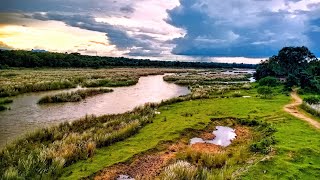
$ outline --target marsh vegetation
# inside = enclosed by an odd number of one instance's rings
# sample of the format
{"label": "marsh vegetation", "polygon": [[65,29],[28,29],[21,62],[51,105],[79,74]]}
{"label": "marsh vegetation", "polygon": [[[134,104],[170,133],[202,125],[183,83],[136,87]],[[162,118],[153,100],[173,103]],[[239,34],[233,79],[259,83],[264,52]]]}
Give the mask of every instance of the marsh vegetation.
{"label": "marsh vegetation", "polygon": [[[252,76],[250,73],[245,70],[240,71],[241,72],[243,71],[243,73],[223,73],[226,71],[220,70],[213,70],[209,71],[204,71],[189,73],[177,73],[173,75],[165,75],[164,80],[169,82],[173,82],[180,85],[204,85],[217,84],[221,84],[231,82],[248,82],[250,77]],[[240,70],[233,70],[237,72]]]}
{"label": "marsh vegetation", "polygon": [[79,90],[72,92],[62,93],[54,95],[42,97],[38,102],[40,104],[54,103],[71,102],[78,102],[83,100],[87,98],[87,97],[94,96],[99,94],[108,93],[114,91],[111,89],[105,89],[101,88],[99,89],[89,89]]}
{"label": "marsh vegetation", "polygon": [[0,111],[3,111],[8,109],[6,105],[7,105],[13,102],[13,100],[9,99],[0,99]]}
{"label": "marsh vegetation", "polygon": [[184,72],[194,71],[196,70],[180,69],[166,69],[144,68],[139,69],[135,68],[117,68],[113,69],[18,69],[0,70],[0,97],[7,97],[30,92],[34,92],[74,88],[78,86],[89,87],[112,87],[127,86],[136,84],[141,76],[156,75],[167,73]]}

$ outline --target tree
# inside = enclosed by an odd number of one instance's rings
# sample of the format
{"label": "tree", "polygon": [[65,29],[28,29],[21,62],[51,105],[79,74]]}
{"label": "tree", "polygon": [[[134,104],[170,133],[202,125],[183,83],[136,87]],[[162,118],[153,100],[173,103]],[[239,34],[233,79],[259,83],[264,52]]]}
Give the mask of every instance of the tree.
{"label": "tree", "polygon": [[280,50],[277,56],[272,56],[267,60],[260,63],[257,68],[255,76],[257,80],[270,76],[277,77],[286,77],[286,88],[289,89],[294,86],[298,86],[305,90],[310,90],[320,92],[320,77],[318,77],[320,74],[320,63],[313,53],[309,51],[307,47],[301,46],[303,47],[285,47]]}
{"label": "tree", "polygon": [[265,77],[259,80],[259,85],[262,86],[267,86],[274,87],[280,84],[279,83],[279,82],[277,78],[269,76]]}

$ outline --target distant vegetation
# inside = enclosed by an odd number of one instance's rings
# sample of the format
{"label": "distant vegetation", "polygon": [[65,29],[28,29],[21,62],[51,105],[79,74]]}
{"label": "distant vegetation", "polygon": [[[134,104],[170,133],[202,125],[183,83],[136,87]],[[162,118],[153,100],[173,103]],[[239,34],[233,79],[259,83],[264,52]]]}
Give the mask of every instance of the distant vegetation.
{"label": "distant vegetation", "polygon": [[272,77],[284,80],[287,90],[294,86],[301,87],[303,90],[311,92],[320,92],[320,62],[313,53],[309,51],[307,47],[301,46],[303,47],[286,47],[280,50],[278,54],[269,58],[269,59],[260,63],[256,69],[255,78],[259,80],[266,77]]}
{"label": "distant vegetation", "polygon": [[254,68],[257,66],[250,64],[236,64],[209,62],[190,62],[168,61],[155,61],[139,59],[133,59],[121,57],[108,57],[92,56],[80,55],[76,53],[66,54],[62,53],[42,52],[33,52],[20,50],[16,50],[6,51],[2,50],[0,53],[0,68],[17,67],[23,67],[32,68],[36,67],[73,68],[85,68],[89,67],[91,68],[114,67],[159,67],[182,68]]}
{"label": "distant vegetation", "polygon": [[163,77],[164,80],[170,82],[174,82],[175,84],[184,85],[209,85],[225,83],[230,82],[249,82],[249,78],[252,76],[249,74],[244,73],[240,74],[224,74],[218,70],[215,71],[201,72],[186,73],[180,74],[167,75]]}
{"label": "distant vegetation", "polygon": [[13,96],[24,93],[64,89],[74,88],[79,85],[85,87],[110,87],[127,86],[136,84],[141,76],[154,75],[161,75],[165,73],[190,72],[197,71],[195,70],[186,69],[158,68],[119,68],[97,69],[37,69],[9,69],[0,71],[0,97],[6,97]]}
{"label": "distant vegetation", "polygon": [[83,100],[87,98],[87,97],[94,96],[100,94],[111,92],[114,90],[110,89],[103,89],[99,88],[101,89],[92,89],[78,90],[74,92],[62,93],[50,96],[46,96],[40,99],[38,103],[41,104],[50,103],[54,103],[71,102],[78,102]]}

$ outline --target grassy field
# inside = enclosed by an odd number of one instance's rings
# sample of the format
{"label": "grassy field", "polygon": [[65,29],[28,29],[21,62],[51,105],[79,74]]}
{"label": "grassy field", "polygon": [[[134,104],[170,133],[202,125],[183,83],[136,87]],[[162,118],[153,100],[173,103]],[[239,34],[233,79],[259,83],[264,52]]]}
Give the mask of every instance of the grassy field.
{"label": "grassy field", "polygon": [[127,86],[136,84],[141,76],[162,74],[166,73],[195,71],[196,70],[180,69],[172,69],[150,68],[112,68],[108,69],[16,69],[0,70],[0,97],[7,97],[29,92],[33,92],[73,88],[78,85],[86,87],[108,87]]}
{"label": "grassy field", "polygon": [[[320,155],[320,133],[305,122],[291,116],[283,111],[283,106],[290,102],[290,97],[283,92],[281,87],[274,88],[274,96],[269,99],[262,99],[257,93],[257,84],[253,84],[213,85],[197,85],[191,87],[192,95],[187,98],[177,98],[163,103],[160,107],[150,104],[146,110],[141,109],[131,114],[112,116],[93,117],[75,122],[71,124],[66,123],[59,126],[35,132],[25,139],[18,140],[16,145],[12,145],[0,155],[7,158],[0,166],[7,171],[3,174],[7,177],[16,177],[22,173],[30,173],[23,167],[29,164],[34,174],[42,162],[43,155],[48,154],[52,156],[44,161],[46,167],[39,168],[52,173],[48,177],[58,177],[62,175],[61,179],[77,179],[91,176],[103,169],[121,162],[128,162],[139,155],[152,151],[156,151],[164,143],[174,143],[180,140],[185,133],[202,130],[213,124],[212,119],[229,117],[266,122],[278,131],[274,134],[276,143],[268,154],[247,152],[255,159],[252,163],[242,158],[243,163],[230,168],[226,166],[220,170],[227,173],[232,177],[241,177],[241,179],[254,179],[258,177],[265,179],[319,179]],[[25,177],[46,177],[33,174],[21,174]],[[235,152],[240,151],[244,146],[233,147]],[[248,148],[253,141],[248,139],[248,143],[244,145]],[[108,138],[103,135],[106,129],[109,133]],[[25,150],[31,151],[30,159]],[[168,168],[175,168],[175,163]],[[50,158],[54,163],[48,164]],[[36,159],[38,153],[42,156]],[[184,166],[189,166],[188,164],[180,163]],[[210,174],[209,170],[204,172],[206,174]],[[219,169],[211,171],[217,173]],[[23,157],[23,160],[15,161]],[[40,163],[32,163],[37,160]],[[189,164],[193,167],[197,164]]]}
{"label": "grassy field", "polygon": [[[126,161],[135,155],[153,148],[163,141],[174,140],[178,138],[181,132],[187,128],[202,129],[210,122],[210,118],[215,117],[236,117],[258,119],[272,123],[274,127],[278,130],[275,135],[278,142],[275,147],[275,154],[272,158],[260,162],[250,167],[248,172],[244,174],[244,177],[249,179],[260,175],[267,178],[284,177],[290,177],[316,179],[318,170],[316,167],[320,165],[318,158],[320,141],[319,139],[320,135],[318,131],[314,129],[304,122],[294,118],[282,111],[282,107],[290,101],[290,97],[283,95],[278,95],[272,99],[267,100],[254,97],[255,96],[255,89],[241,93],[245,95],[254,96],[251,98],[224,98],[188,101],[162,107],[158,110],[162,113],[156,116],[152,124],[149,124],[145,127],[136,135],[106,148],[98,149],[96,155],[85,161],[81,161],[68,167],[63,175],[63,179],[75,179],[88,176],[107,166],[120,162]],[[186,117],[182,115],[187,112],[194,114],[190,117]],[[287,167],[289,169],[280,170],[282,166]],[[310,142],[314,143],[311,146]]]}

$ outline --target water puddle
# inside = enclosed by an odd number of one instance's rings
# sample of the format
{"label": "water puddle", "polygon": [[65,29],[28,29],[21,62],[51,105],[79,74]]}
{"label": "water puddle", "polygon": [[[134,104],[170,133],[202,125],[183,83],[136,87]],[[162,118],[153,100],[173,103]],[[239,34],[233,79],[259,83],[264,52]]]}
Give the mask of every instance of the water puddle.
{"label": "water puddle", "polygon": [[117,180],[135,180],[135,179],[127,175],[119,175],[117,178]]}
{"label": "water puddle", "polygon": [[196,137],[191,139],[190,140],[190,144],[202,143],[206,143],[218,145],[225,147],[231,144],[232,140],[233,140],[237,137],[236,136],[235,130],[229,127],[221,126],[217,126],[215,131],[213,131],[213,133],[215,136],[215,138],[211,140],[204,140],[201,138]]}

